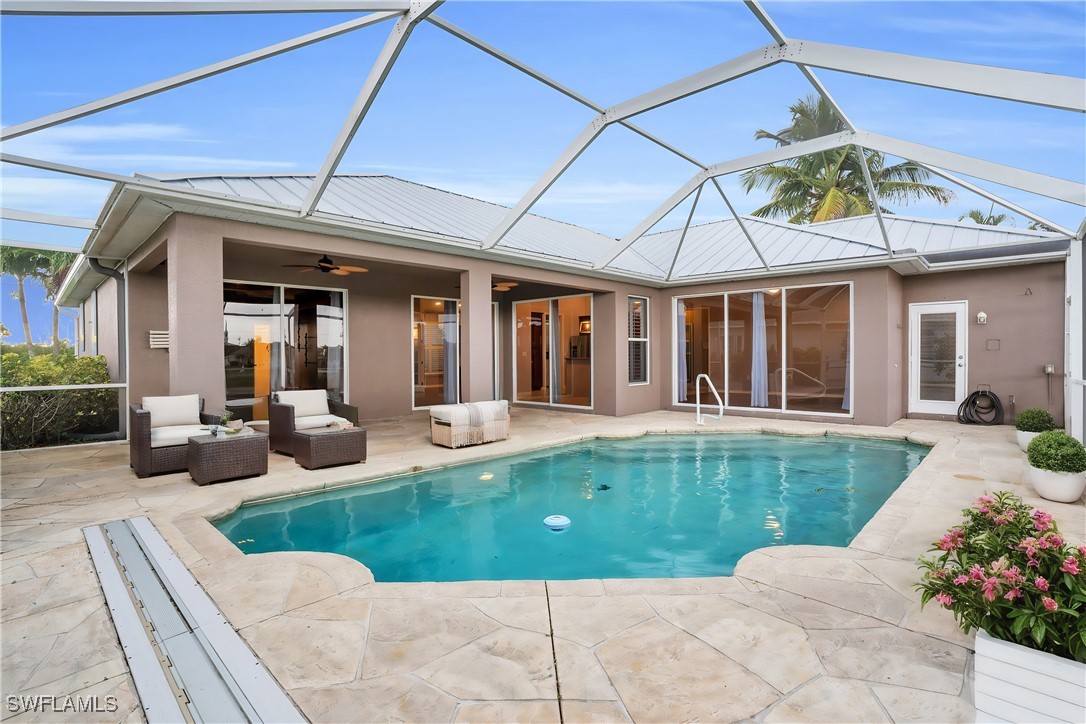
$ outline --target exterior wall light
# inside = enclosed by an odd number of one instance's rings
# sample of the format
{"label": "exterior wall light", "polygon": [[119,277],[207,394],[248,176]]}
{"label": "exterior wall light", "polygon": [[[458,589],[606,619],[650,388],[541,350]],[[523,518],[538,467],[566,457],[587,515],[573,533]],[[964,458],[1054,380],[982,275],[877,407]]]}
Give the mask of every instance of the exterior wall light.
{"label": "exterior wall light", "polygon": [[985,325],[988,319],[988,315],[985,312],[981,311],[977,313],[977,325]]}

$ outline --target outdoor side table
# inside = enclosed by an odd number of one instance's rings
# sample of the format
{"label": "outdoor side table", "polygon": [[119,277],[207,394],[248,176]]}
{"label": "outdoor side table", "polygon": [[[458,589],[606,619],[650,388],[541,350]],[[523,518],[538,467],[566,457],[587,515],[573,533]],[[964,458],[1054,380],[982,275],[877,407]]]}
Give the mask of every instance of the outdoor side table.
{"label": "outdoor side table", "polygon": [[188,468],[190,476],[200,485],[243,477],[263,475],[268,473],[268,435],[252,431],[235,435],[227,435],[221,432],[218,436],[206,435],[191,437],[188,441]]}
{"label": "outdoor side table", "polygon": [[364,462],[367,454],[366,439],[366,429],[358,427],[351,427],[340,430],[323,428],[295,431],[293,435],[294,458],[298,464],[307,469],[314,469],[343,464]]}

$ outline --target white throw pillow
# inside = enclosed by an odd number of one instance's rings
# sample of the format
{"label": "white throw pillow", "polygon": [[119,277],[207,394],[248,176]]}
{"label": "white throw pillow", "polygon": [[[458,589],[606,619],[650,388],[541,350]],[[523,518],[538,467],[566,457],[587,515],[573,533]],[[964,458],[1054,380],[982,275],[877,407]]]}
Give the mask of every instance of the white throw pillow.
{"label": "white throw pillow", "polygon": [[280,403],[294,406],[295,418],[329,414],[328,399],[326,390],[296,390],[294,391],[281,391],[276,393]]}
{"label": "white throw pillow", "polygon": [[200,425],[199,414],[200,410],[199,395],[193,394],[191,395],[151,397],[144,397],[142,401],[143,408],[149,411],[151,416],[151,426],[155,428],[168,426],[183,425]]}

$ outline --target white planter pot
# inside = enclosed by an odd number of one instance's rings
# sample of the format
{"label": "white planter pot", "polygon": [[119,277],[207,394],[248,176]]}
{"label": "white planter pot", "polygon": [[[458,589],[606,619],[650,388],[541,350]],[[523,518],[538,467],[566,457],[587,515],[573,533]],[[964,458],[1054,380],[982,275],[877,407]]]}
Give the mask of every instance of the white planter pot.
{"label": "white planter pot", "polygon": [[1069,503],[1078,501],[1086,488],[1086,472],[1079,473],[1056,472],[1037,468],[1029,465],[1029,480],[1040,496],[1046,500]]}
{"label": "white planter pot", "polygon": [[977,722],[1007,721],[1012,722],[1061,721],[1068,722],[1086,722],[1086,664],[992,638],[983,631],[978,631],[976,638],[974,694]]}
{"label": "white planter pot", "polygon": [[1041,433],[1035,432],[1016,431],[1017,444],[1022,452],[1026,452],[1029,442]]}

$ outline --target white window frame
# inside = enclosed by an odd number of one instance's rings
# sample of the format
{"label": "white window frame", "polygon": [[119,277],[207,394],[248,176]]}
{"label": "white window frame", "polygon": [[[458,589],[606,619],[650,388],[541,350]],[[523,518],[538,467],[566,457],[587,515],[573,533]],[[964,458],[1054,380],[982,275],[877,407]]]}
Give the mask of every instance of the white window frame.
{"label": "white window frame", "polygon": [[[651,384],[651,347],[650,336],[651,322],[650,318],[651,302],[649,297],[638,295],[627,295],[627,329],[628,333],[627,344],[627,376],[628,386],[643,386]],[[644,342],[645,380],[636,382],[629,379],[629,342]],[[629,337],[630,321],[630,303],[634,300],[640,300],[644,303],[642,315],[643,313],[642,337]]]}
{"label": "white window frame", "polygon": [[[759,291],[766,292],[770,289],[780,289],[782,296],[782,327],[781,362],[783,368],[787,360],[787,313],[786,300],[788,290],[833,286],[848,286],[850,295],[849,314],[849,355],[848,359],[849,377],[848,381],[850,406],[849,412],[816,412],[801,410],[789,410],[787,404],[787,382],[782,380],[782,406],[778,408],[743,407],[730,405],[726,383],[723,397],[725,410],[743,412],[766,413],[808,417],[854,419],[857,402],[855,396],[856,353],[855,344],[855,282],[842,280],[784,286],[772,284],[750,289],[742,289],[673,296],[671,302],[671,323],[672,367],[671,382],[673,407],[695,409],[696,403],[678,401],[678,338],[676,326],[679,300],[707,297],[725,297],[725,330],[728,322],[728,297],[733,294],[747,294]],[[727,379],[730,364],[728,355],[729,335],[725,333],[725,383]]]}

